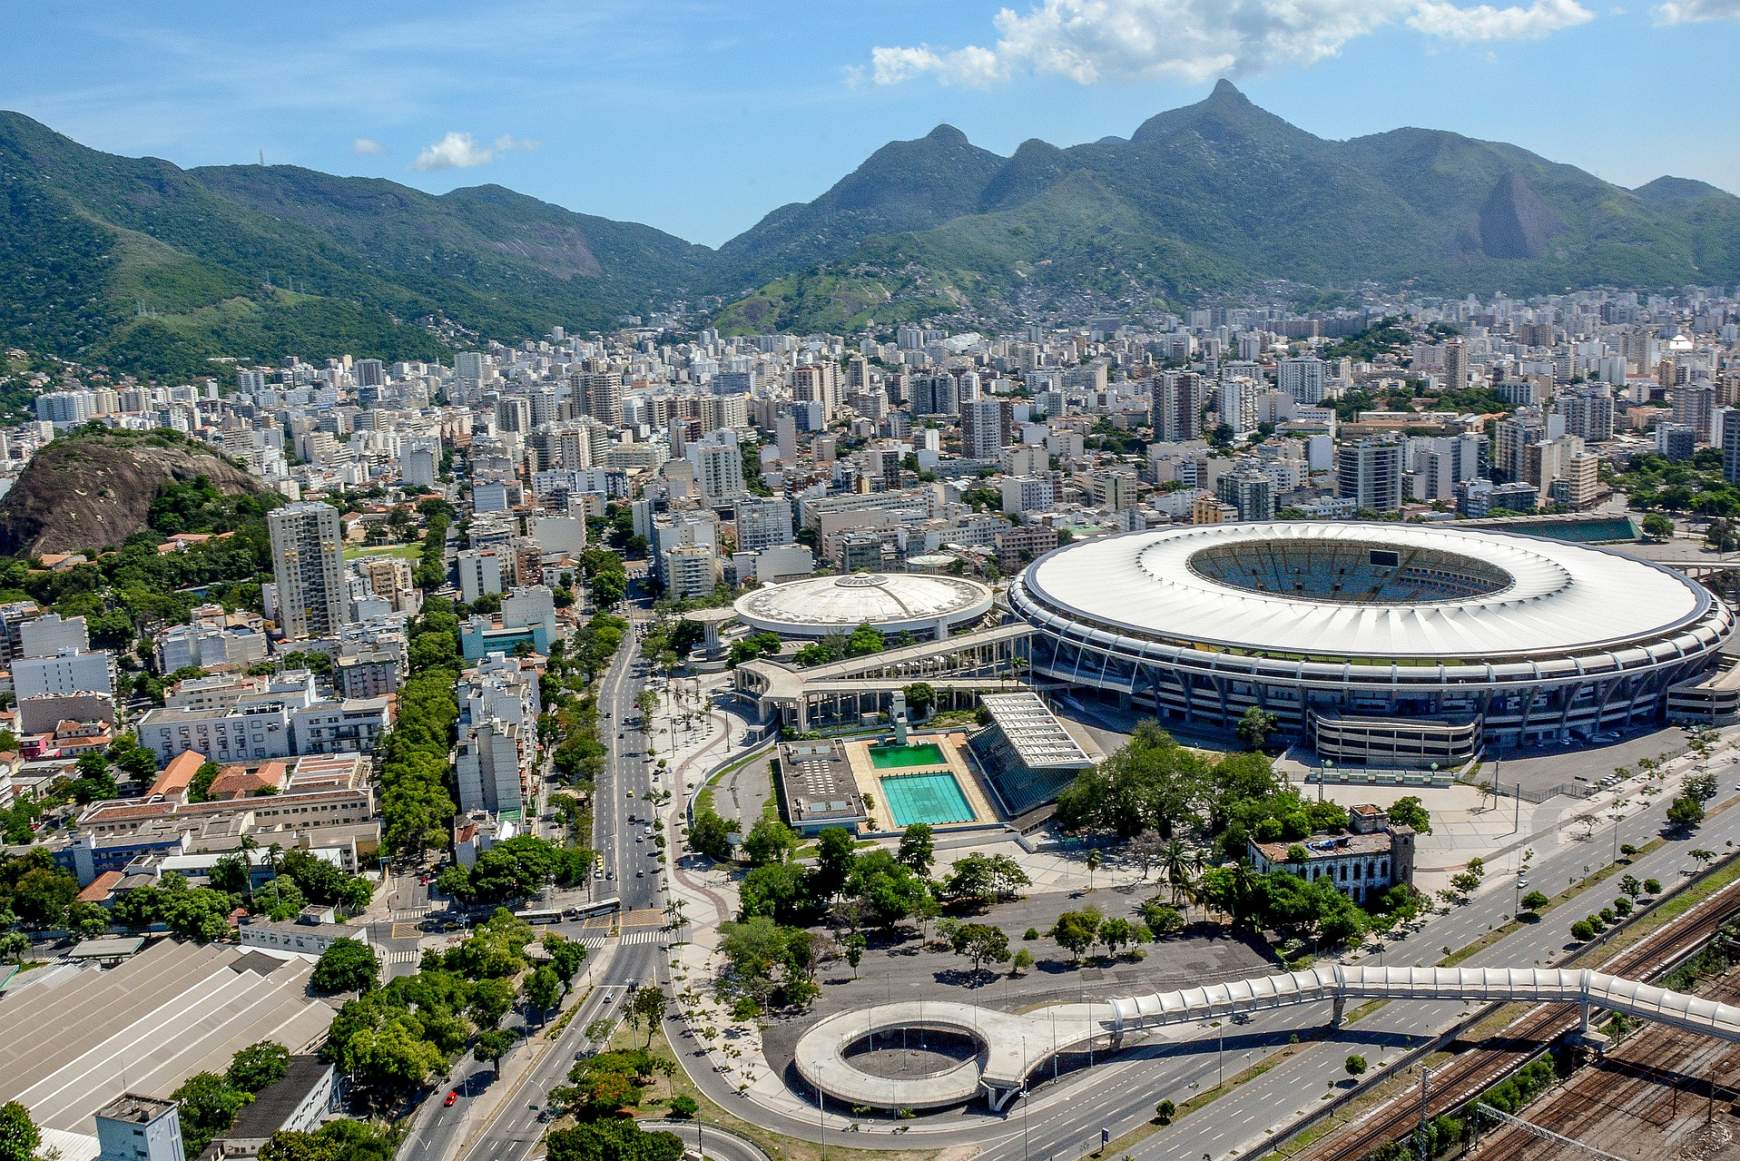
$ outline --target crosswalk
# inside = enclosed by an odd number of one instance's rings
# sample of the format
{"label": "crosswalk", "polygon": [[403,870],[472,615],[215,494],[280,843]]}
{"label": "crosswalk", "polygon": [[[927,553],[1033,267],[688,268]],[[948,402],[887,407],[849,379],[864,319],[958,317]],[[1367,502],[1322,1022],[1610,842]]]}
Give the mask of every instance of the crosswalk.
{"label": "crosswalk", "polygon": [[404,964],[412,964],[420,962],[421,950],[413,948],[401,950],[390,950],[385,953],[385,961],[387,965]]}
{"label": "crosswalk", "polygon": [[395,909],[391,911],[391,919],[395,922],[415,922],[427,917],[429,911],[428,906],[413,908]]}
{"label": "crosswalk", "polygon": [[[660,929],[632,929],[624,933],[614,942],[621,946],[629,946],[662,943],[666,933]],[[601,936],[587,935],[577,940],[590,951],[595,951],[614,941]]]}

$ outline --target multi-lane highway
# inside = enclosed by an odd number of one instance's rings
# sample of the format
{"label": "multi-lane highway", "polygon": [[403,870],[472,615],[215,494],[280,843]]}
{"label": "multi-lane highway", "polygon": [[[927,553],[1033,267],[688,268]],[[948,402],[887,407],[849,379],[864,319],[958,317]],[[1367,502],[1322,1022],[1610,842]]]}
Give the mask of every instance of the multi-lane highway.
{"label": "multi-lane highway", "polygon": [[[515,1069],[512,1056],[504,1066],[507,1080],[496,1077],[490,1067],[467,1056],[456,1064],[448,1081],[417,1113],[401,1155],[408,1161],[524,1161],[545,1130],[538,1114],[550,1089],[564,1083],[576,1056],[601,1047],[586,1036],[586,1029],[601,1017],[618,1018],[633,987],[660,980],[664,971],[662,862],[646,829],[654,810],[646,795],[655,787],[633,704],[638,688],[639,642],[631,632],[599,683],[600,730],[610,757],[595,785],[593,841],[611,878],[593,881],[596,896],[616,895],[623,901],[615,920],[605,919],[555,925],[549,929],[587,943],[590,954],[574,989],[587,991],[579,1011],[529,1069]],[[490,1084],[509,1084],[511,1092],[487,1103],[487,1113],[478,1099]],[[455,1088],[463,1095],[451,1106],[444,1105],[444,1094]],[[533,1051],[529,1040],[516,1047],[515,1054]],[[523,1028],[516,1013],[505,1023]]]}

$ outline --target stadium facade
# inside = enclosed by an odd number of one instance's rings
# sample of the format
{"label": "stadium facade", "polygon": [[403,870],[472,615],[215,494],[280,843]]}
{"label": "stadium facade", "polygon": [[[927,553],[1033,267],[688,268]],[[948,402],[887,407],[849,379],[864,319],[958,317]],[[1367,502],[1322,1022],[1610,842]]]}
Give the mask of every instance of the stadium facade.
{"label": "stadium facade", "polygon": [[1464,762],[1484,749],[1571,744],[1664,718],[1671,696],[1718,684],[1721,648],[1735,629],[1732,610],[1696,582],[1663,566],[1605,550],[1497,532],[1428,525],[1309,522],[1255,522],[1143,531],[1064,546],[1033,562],[1009,588],[1011,610],[1038,629],[1031,666],[1039,682],[1105,690],[1184,727],[1226,732],[1253,705],[1276,715],[1279,735],[1309,738],[1322,756],[1347,764],[1413,766]]}

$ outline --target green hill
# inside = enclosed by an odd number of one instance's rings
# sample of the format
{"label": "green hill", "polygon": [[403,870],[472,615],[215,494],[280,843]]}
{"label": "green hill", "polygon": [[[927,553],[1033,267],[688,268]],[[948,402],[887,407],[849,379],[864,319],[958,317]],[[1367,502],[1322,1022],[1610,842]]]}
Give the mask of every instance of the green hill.
{"label": "green hill", "polygon": [[650,228],[576,214],[496,187],[466,188],[437,198],[387,181],[339,178],[293,167],[236,166],[184,170],[158,159],[121,157],[90,150],[19,114],[0,115],[0,342],[132,371],[183,376],[209,371],[213,355],[265,360],[296,352],[311,357],[346,351],[388,358],[435,357],[446,348],[422,321],[441,321],[495,338],[536,334],[558,324],[581,328],[611,326],[622,314],[683,290],[710,253]]}

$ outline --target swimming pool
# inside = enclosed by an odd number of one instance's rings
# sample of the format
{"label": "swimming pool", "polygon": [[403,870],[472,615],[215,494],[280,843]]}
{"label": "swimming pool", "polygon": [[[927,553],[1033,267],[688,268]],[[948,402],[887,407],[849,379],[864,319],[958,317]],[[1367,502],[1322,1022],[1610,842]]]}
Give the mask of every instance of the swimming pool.
{"label": "swimming pool", "polygon": [[975,815],[953,774],[946,772],[886,776],[880,780],[883,795],[887,800],[895,825],[903,828],[913,823],[942,824],[974,821]]}
{"label": "swimming pool", "polygon": [[944,755],[938,744],[926,742],[903,746],[893,745],[880,746],[872,745],[867,749],[873,765],[877,769],[940,766],[947,764]]}

